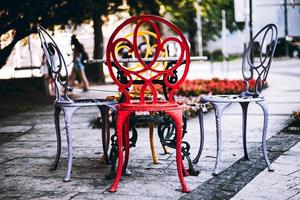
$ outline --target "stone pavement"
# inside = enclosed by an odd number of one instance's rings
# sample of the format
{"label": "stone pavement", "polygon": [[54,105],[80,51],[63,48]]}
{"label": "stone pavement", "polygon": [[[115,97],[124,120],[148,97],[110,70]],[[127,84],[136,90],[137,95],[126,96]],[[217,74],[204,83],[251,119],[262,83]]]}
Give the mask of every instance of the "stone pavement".
{"label": "stone pavement", "polygon": [[[197,178],[192,176],[184,178],[192,191],[188,194],[184,194],[179,191],[180,185],[177,175],[174,149],[170,154],[164,155],[157,136],[155,138],[155,145],[160,163],[156,165],[152,164],[148,132],[147,128],[139,128],[137,146],[131,150],[129,168],[132,172],[132,176],[123,176],[117,192],[113,194],[106,192],[112,181],[104,178],[110,167],[98,161],[101,152],[101,130],[91,128],[90,123],[98,113],[97,109],[89,108],[81,109],[75,113],[73,120],[73,130],[74,152],[72,182],[62,182],[66,169],[66,145],[64,132],[62,132],[63,139],[62,158],[57,171],[50,171],[50,166],[54,159],[56,144],[53,119],[53,109],[49,106],[44,109],[15,115],[0,120],[0,199],[168,199],[227,199],[231,198],[238,199],[299,199],[299,142],[300,138],[299,134],[287,134],[281,130],[291,122],[291,115],[293,111],[300,110],[300,60],[284,60],[282,61],[275,61],[270,71],[268,82],[269,87],[263,92],[268,102],[270,113],[268,135],[269,152],[275,172],[266,171],[260,147],[262,122],[262,111],[254,104],[249,106],[248,129],[248,147],[251,157],[251,161],[243,161],[243,156],[241,132],[241,108],[237,105],[233,105],[224,112],[223,129],[223,149],[221,163],[222,173],[214,178],[211,174],[215,159],[215,142],[214,114],[211,112],[205,115],[205,122],[206,138],[202,157],[196,167],[202,172]],[[197,118],[188,119],[188,133],[184,139],[190,143],[192,158],[196,155],[199,143],[199,127]],[[220,68],[216,68],[213,73],[209,73],[210,64],[204,63],[194,63],[191,68],[190,78],[207,78],[214,76],[219,76]],[[233,78],[241,77],[237,62],[232,62],[229,67],[230,71],[224,75]],[[96,89],[113,90],[113,86],[101,86]],[[110,95],[108,91],[101,91],[100,96]],[[95,91],[91,90],[87,95],[94,95]]]}
{"label": "stone pavement", "polygon": [[236,200],[252,200],[275,199],[279,199],[300,200],[300,164],[299,160],[300,152],[300,143],[297,144],[273,162],[273,166],[275,170],[271,178],[267,170],[265,170],[261,173],[252,181],[243,188],[233,199]]}

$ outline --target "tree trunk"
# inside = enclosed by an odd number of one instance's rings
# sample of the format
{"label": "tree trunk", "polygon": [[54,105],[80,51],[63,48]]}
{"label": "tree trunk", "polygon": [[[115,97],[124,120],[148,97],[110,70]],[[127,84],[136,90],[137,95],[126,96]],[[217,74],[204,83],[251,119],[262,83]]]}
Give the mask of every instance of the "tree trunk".
{"label": "tree trunk", "polygon": [[196,36],[196,32],[194,30],[190,30],[188,33],[188,35],[191,47],[190,46],[191,54],[192,55],[197,55],[195,54],[199,51],[196,50],[197,45],[196,47],[196,42],[195,38]]}
{"label": "tree trunk", "polygon": [[[95,12],[93,13],[93,17],[94,27],[93,25],[94,31],[94,56],[93,54],[94,59],[102,59],[103,55],[103,38],[102,27],[103,23],[101,20],[101,13],[99,12]],[[87,68],[87,75],[89,80],[93,82],[105,83],[105,79],[103,70],[103,66],[104,65],[96,63],[98,64],[92,64],[88,67]]]}
{"label": "tree trunk", "polygon": [[16,32],[14,36],[13,41],[8,45],[2,49],[0,49],[0,69],[6,64],[7,60],[11,53],[14,47],[18,41],[29,35],[33,33],[35,29],[30,29],[32,30],[26,30],[20,31],[16,30]]}
{"label": "tree trunk", "polygon": [[8,45],[2,49],[0,51],[0,69],[6,64],[7,60],[11,53],[15,45],[19,40],[17,37],[14,37],[13,41]]}

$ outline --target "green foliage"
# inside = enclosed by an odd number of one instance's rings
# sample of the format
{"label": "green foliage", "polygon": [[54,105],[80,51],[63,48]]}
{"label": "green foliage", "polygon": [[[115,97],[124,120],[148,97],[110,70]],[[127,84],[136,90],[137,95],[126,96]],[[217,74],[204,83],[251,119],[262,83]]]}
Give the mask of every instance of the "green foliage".
{"label": "green foliage", "polygon": [[165,3],[163,6],[164,14],[169,13],[172,17],[172,22],[176,24],[182,31],[188,34],[188,38],[191,44],[191,50],[193,54],[194,54],[196,50],[195,47],[195,39],[196,35],[197,27],[195,20],[196,16],[196,9],[194,5],[195,0],[181,0],[177,1],[174,1],[174,2],[170,4]]}
{"label": "green foliage", "polygon": [[236,23],[234,20],[234,4],[233,0],[204,0],[201,2],[202,14],[202,20],[203,36],[203,40],[206,41],[214,39],[217,37],[220,37],[221,30],[222,28],[222,24],[221,20],[222,16],[221,11],[224,10],[226,11],[226,28],[231,32],[243,28],[243,24],[241,23]]}
{"label": "green foliage", "polygon": [[[204,55],[208,56],[208,60],[215,61],[213,62],[223,61],[224,57],[223,58],[223,53],[221,49],[217,49],[212,52],[211,53],[207,51],[204,52]],[[227,61],[231,61],[239,58],[242,56],[239,54],[230,54],[225,58]]]}
{"label": "green foliage", "polygon": [[62,25],[62,29],[65,25],[74,24],[79,24],[87,20],[92,19],[96,12],[99,16],[104,15],[117,11],[122,2],[122,0],[81,0],[45,0],[41,1],[29,0],[11,0],[4,2],[2,2],[0,10],[0,36],[13,29],[13,40],[9,45],[0,50],[0,69],[5,63],[14,46],[18,41],[32,33],[36,32],[36,25],[39,24],[47,28],[52,27],[55,25]]}
{"label": "green foliage", "polygon": [[161,2],[156,0],[142,0],[144,1],[138,0],[129,0],[127,1],[129,8],[129,13],[132,17],[133,15],[148,14],[159,15],[159,13]]}
{"label": "green foliage", "polygon": [[[222,19],[222,10],[226,10],[226,23],[227,29],[231,32],[243,28],[243,23],[236,23],[234,20],[234,4],[233,0],[202,0],[200,4],[201,15],[202,21],[202,36],[204,47],[209,40],[214,40],[218,37],[220,37],[222,26],[221,17]],[[197,0],[180,0],[166,6],[165,7],[166,12],[170,13],[173,19],[173,22],[179,26],[183,31],[188,33],[190,41],[192,43],[194,42],[190,40],[196,36],[197,26],[195,21],[196,17],[196,13],[195,2],[197,5]],[[193,43],[192,45],[192,50],[196,50],[193,47]]]}
{"label": "green foliage", "polygon": [[[0,69],[4,65],[14,46],[21,39],[36,31],[35,28],[38,23],[46,28],[50,28],[56,25],[61,25],[62,28],[67,25],[79,24],[87,20],[94,20],[95,43],[94,58],[101,58],[103,54],[102,45],[103,47],[103,38],[101,28],[103,22],[101,16],[106,16],[113,13],[124,10],[121,5],[123,4],[123,0],[45,0],[41,1],[31,0],[5,0],[1,3],[0,12],[0,36],[13,29],[13,41],[8,45],[0,50]],[[129,7],[128,11],[131,15],[150,14],[159,15],[170,14],[174,23],[180,27],[182,31],[188,33],[192,51],[195,52],[195,40],[197,28],[195,20],[196,16],[196,10],[195,6],[196,0],[180,0],[176,1],[170,0],[126,0]],[[233,0],[202,0],[200,4],[202,16],[202,33],[204,46],[210,40],[220,36],[221,28],[221,10],[224,9],[226,13],[227,28],[232,31],[242,28],[242,24],[234,23]]]}
{"label": "green foliage", "polygon": [[[94,24],[95,43],[94,58],[102,58],[103,54],[103,37],[101,28],[104,23],[101,17],[124,10],[121,6],[123,4],[123,0],[45,0],[41,1],[31,0],[10,0],[2,3],[0,9],[0,36],[7,33],[8,31],[13,30],[13,39],[10,44],[4,47],[0,48],[0,69],[4,66],[15,44],[20,40],[32,33],[36,32],[36,25],[39,24],[46,28],[50,28],[56,25],[61,25],[61,29],[68,25],[77,25],[87,20],[93,20]],[[161,3],[158,1],[148,0],[140,1],[128,0],[128,4],[130,7],[129,12],[132,14],[150,13],[158,15]],[[91,80],[96,81],[100,78],[100,82],[104,82],[104,76],[102,68],[97,65],[93,66],[89,66],[88,69],[92,70],[92,74],[96,77],[91,77]]]}

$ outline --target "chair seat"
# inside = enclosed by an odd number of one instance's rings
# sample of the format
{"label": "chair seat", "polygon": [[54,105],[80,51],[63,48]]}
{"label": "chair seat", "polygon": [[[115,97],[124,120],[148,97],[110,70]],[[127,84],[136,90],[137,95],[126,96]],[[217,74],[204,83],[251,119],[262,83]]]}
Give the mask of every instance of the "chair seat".
{"label": "chair seat", "polygon": [[183,109],[183,106],[179,104],[175,103],[165,102],[159,102],[155,103],[151,102],[140,103],[142,102],[136,103],[132,103],[121,103],[117,105],[118,110],[135,111],[161,111]]}
{"label": "chair seat", "polygon": [[92,106],[109,105],[115,105],[115,101],[111,100],[101,99],[74,99],[76,100],[68,101],[55,101],[55,103],[53,103],[57,106],[64,107],[88,107]]}
{"label": "chair seat", "polygon": [[224,103],[231,103],[248,102],[255,102],[264,101],[264,97],[254,97],[250,96],[232,95],[209,95],[205,96],[202,96],[200,100],[202,102],[207,102]]}

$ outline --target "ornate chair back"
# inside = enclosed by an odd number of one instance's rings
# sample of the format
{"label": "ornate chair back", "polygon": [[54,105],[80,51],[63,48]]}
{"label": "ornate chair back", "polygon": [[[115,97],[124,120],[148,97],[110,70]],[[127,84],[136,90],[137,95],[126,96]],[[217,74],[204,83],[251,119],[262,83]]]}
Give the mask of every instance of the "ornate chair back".
{"label": "ornate chair back", "polygon": [[56,101],[59,102],[72,102],[72,100],[68,97],[67,92],[69,88],[68,83],[68,73],[66,64],[61,52],[57,45],[53,39],[49,34],[42,26],[38,25],[37,28],[38,34],[40,38],[42,48],[44,52],[47,62],[48,65],[51,78],[53,79],[55,83]]}
{"label": "ornate chair back", "polygon": [[[246,90],[241,95],[247,96],[258,97],[262,90],[265,85],[267,76],[270,68],[277,42],[278,33],[276,25],[272,24],[268,24],[259,31],[250,42],[248,46],[243,55],[242,70],[244,81],[246,85]],[[254,79],[255,83],[254,90],[250,92],[249,81]]]}
{"label": "ornate chair back", "polygon": [[[183,82],[189,69],[190,59],[189,46],[184,36],[176,26],[164,19],[156,16],[145,15],[143,16],[133,17],[123,22],[112,34],[108,42],[106,53],[106,60],[110,74],[113,80],[118,86],[120,91],[125,96],[124,103],[132,103],[133,98],[130,91],[138,83],[139,96],[133,102],[141,104],[152,103],[161,103],[166,102],[175,103],[173,97],[174,93]],[[180,48],[180,55],[171,59],[167,59],[168,55],[167,45],[173,43]],[[164,100],[159,98],[159,92],[163,91],[163,87],[169,88]],[[168,35],[163,35],[161,30],[168,31]],[[126,56],[121,52],[126,50]],[[132,30],[133,32],[126,34]]]}

